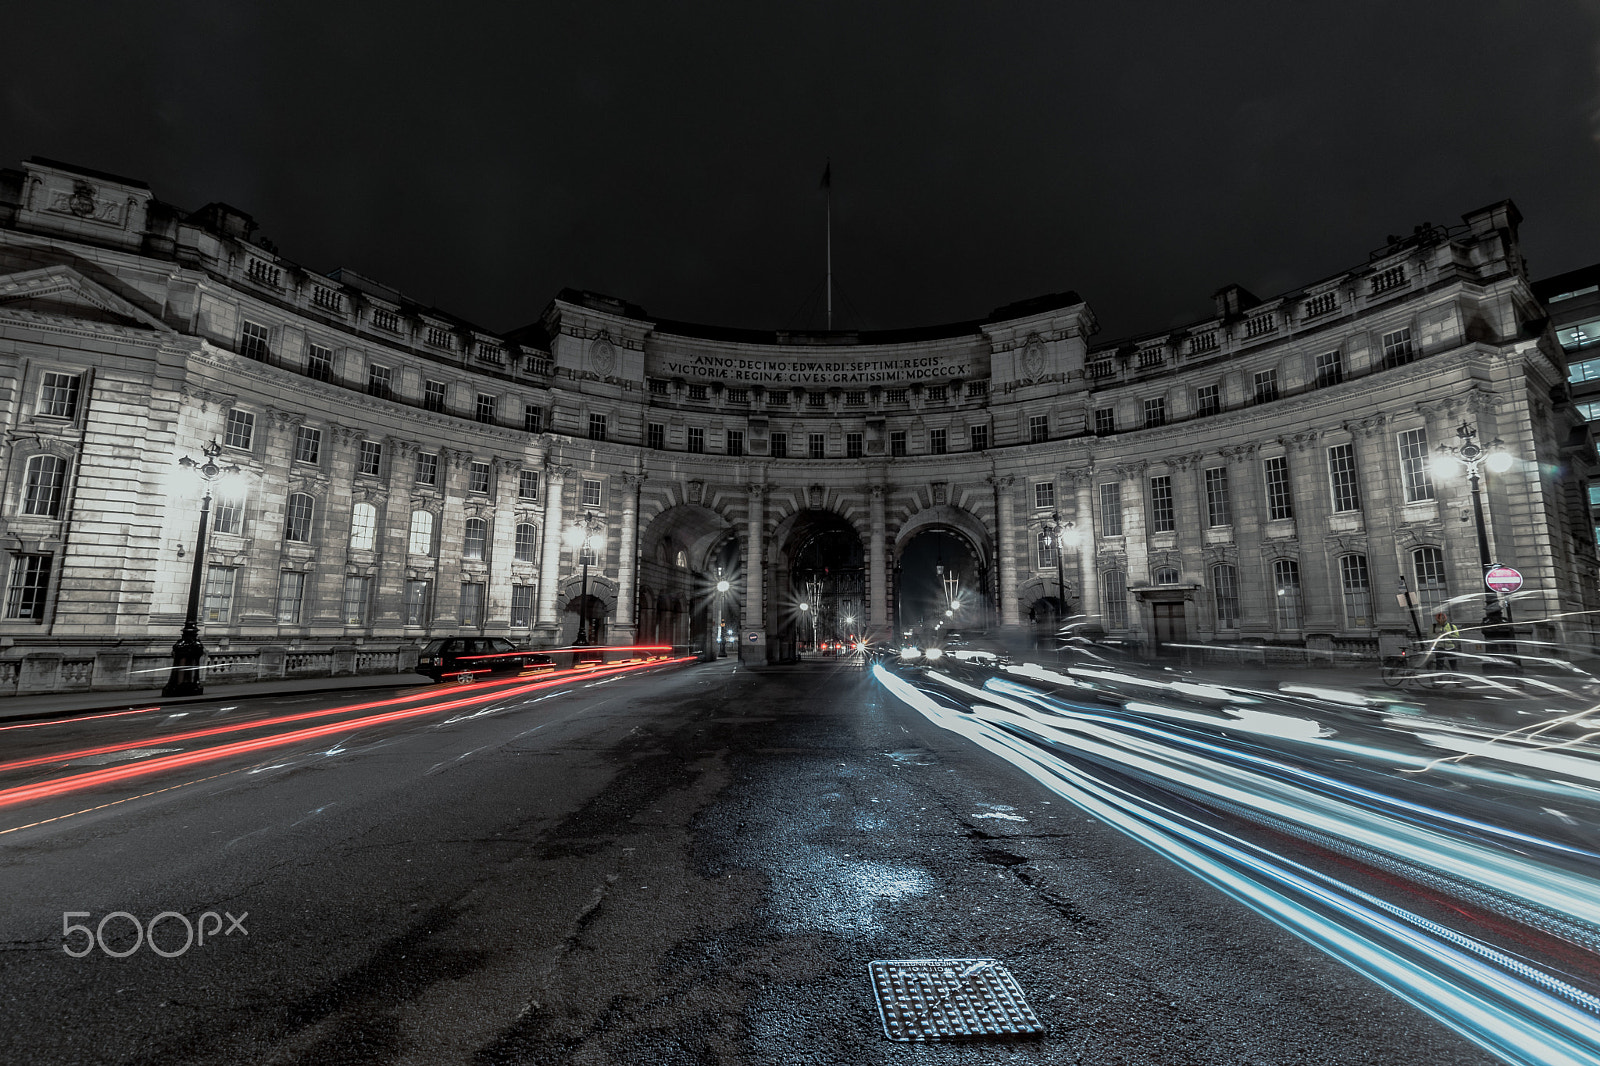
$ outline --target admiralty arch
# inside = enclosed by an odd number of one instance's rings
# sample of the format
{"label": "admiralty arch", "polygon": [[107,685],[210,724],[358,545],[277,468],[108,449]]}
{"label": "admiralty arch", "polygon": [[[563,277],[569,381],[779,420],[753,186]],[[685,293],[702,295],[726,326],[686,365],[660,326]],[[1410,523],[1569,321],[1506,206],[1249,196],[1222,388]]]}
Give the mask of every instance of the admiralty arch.
{"label": "admiralty arch", "polygon": [[3,374],[6,604],[0,623],[0,691],[129,686],[166,665],[185,613],[203,490],[178,461],[217,444],[200,613],[212,670],[255,676],[406,669],[426,639],[469,632],[563,647],[584,627],[603,644],[724,645],[752,665],[784,660],[809,641],[847,635],[891,639],[938,622],[1022,641],[1071,623],[1152,654],[1246,647],[1284,656],[1375,656],[1382,637],[1415,625],[1396,593],[1403,579],[1425,613],[1482,618],[1480,560],[1466,479],[1443,477],[1429,459],[1465,427],[1510,454],[1510,469],[1484,477],[1483,505],[1494,558],[1523,572],[1515,618],[1525,639],[1589,647],[1598,570],[1586,489],[1596,464],[1587,428],[1566,397],[1566,366],[1518,250],[1519,213],[1509,200],[1463,214],[1461,223],[1349,249],[1355,265],[1266,298],[1226,285],[1209,317],[1163,333],[1103,340],[1089,303],[1073,291],[1025,299],[978,320],[883,332],[766,332],[662,320],[615,296],[564,290],[527,327],[493,333],[351,271],[312,272],[256,237],[256,221],[223,203],[180,209],[138,181],[37,159],[0,174],[0,370]]}

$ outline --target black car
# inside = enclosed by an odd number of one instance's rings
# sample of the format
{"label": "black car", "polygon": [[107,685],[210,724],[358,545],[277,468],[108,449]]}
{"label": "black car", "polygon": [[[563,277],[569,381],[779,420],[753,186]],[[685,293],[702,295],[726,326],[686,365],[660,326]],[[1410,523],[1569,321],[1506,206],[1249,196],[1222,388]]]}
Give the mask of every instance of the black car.
{"label": "black car", "polygon": [[450,680],[464,683],[491,676],[537,672],[554,668],[554,662],[549,656],[519,648],[506,638],[463,637],[433,639],[421,651],[415,670],[435,681]]}

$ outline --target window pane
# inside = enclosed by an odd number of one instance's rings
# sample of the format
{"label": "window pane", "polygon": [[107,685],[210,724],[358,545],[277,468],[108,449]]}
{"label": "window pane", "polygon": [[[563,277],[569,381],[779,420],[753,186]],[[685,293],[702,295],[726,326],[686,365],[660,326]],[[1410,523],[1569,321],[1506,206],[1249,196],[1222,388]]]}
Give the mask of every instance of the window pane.
{"label": "window pane", "polygon": [[537,539],[537,527],[531,524],[523,523],[516,527],[514,551],[514,557],[515,561],[531,563],[536,561]]}
{"label": "window pane", "polygon": [[1360,510],[1360,503],[1353,445],[1347,444],[1329,448],[1328,457],[1331,482],[1333,508],[1335,512]]}
{"label": "window pane", "polygon": [[531,626],[534,606],[534,586],[528,585],[513,585],[512,590],[511,613],[510,625],[514,628],[526,628]]}
{"label": "window pane", "polygon": [[210,566],[207,571],[202,612],[202,622],[226,624],[231,621],[231,603],[234,591],[236,571],[234,567],[220,566]]}
{"label": "window pane", "polygon": [[1152,532],[1171,532],[1175,530],[1175,513],[1173,503],[1171,476],[1156,476],[1150,480],[1151,504],[1150,524]]}
{"label": "window pane", "polygon": [[226,446],[246,450],[250,449],[253,440],[254,414],[242,411],[234,410],[228,412],[223,442]]}
{"label": "window pane", "polygon": [[406,608],[406,626],[424,626],[429,624],[431,599],[430,593],[431,583],[425,580],[408,580],[406,584],[405,604]]}
{"label": "window pane", "polygon": [[1212,567],[1212,585],[1215,602],[1218,628],[1229,629],[1237,629],[1239,624],[1239,605],[1236,568],[1227,564],[1220,564]]}
{"label": "window pane", "polygon": [[1292,560],[1276,560],[1273,565],[1278,624],[1281,629],[1299,629],[1301,616],[1301,590],[1298,563]]}
{"label": "window pane", "polygon": [[53,557],[49,555],[35,554],[13,555],[7,594],[6,618],[10,619],[43,621]]}
{"label": "window pane", "polygon": [[353,550],[372,551],[375,541],[376,509],[374,505],[359,502],[352,510],[352,518],[350,546]]}
{"label": "window pane", "polygon": [[519,475],[519,498],[527,500],[538,500],[539,476],[537,471],[522,470]]}
{"label": "window pane", "polygon": [[1208,526],[1231,525],[1231,504],[1229,496],[1228,477],[1226,467],[1207,468],[1204,472],[1208,511]]}
{"label": "window pane", "polygon": [[286,510],[285,540],[296,542],[309,542],[311,538],[313,510],[313,498],[305,494],[291,494],[288,499]]}
{"label": "window pane", "polygon": [[236,535],[242,534],[243,500],[239,498],[218,496],[214,503],[211,518],[211,529],[216,533]]}
{"label": "window pane", "polygon": [[381,472],[382,446],[379,442],[363,441],[360,446],[358,473],[365,475],[377,475]]}
{"label": "window pane", "polygon": [[1038,569],[1054,569],[1056,565],[1055,547],[1051,534],[1047,531],[1042,531],[1037,534],[1037,543]]}
{"label": "window pane", "polygon": [[486,520],[476,518],[466,520],[463,541],[463,558],[470,560],[482,560],[485,556],[487,533],[487,525]]}
{"label": "window pane", "polygon": [[420,510],[412,512],[409,535],[409,553],[416,555],[433,555],[433,545],[434,515],[430,511]]}
{"label": "window pane", "polygon": [[484,623],[483,610],[485,586],[481,583],[468,582],[461,585],[461,612],[459,623],[464,626],[482,627]]}
{"label": "window pane", "polygon": [[1128,626],[1126,574],[1119,570],[1106,571],[1102,576],[1102,602],[1105,625],[1106,629],[1122,629]]}
{"label": "window pane", "polygon": [[46,417],[63,418],[70,419],[75,417],[80,380],[79,376],[57,373],[46,373],[43,378],[39,409],[39,414]]}
{"label": "window pane", "polygon": [[581,483],[581,491],[582,507],[601,507],[601,499],[602,485],[600,480],[584,478]]}
{"label": "window pane", "polygon": [[1269,520],[1280,520],[1293,518],[1294,514],[1291,493],[1287,457],[1279,456],[1265,459],[1265,475]]}
{"label": "window pane", "polygon": [[1101,518],[1101,535],[1106,536],[1118,536],[1123,534],[1121,491],[1121,485],[1117,483],[1101,484],[1099,489]]}
{"label": "window pane", "polygon": [[59,517],[62,496],[67,466],[65,459],[51,455],[37,455],[29,459],[26,469],[26,476],[23,513],[32,516]]}
{"label": "window pane", "polygon": [[297,429],[295,455],[297,461],[315,464],[319,462],[321,432],[317,429],[302,426]]}
{"label": "window pane", "polygon": [[1053,482],[1039,482],[1034,485],[1035,495],[1034,505],[1036,509],[1049,509],[1055,507],[1055,487]]}
{"label": "window pane", "polygon": [[490,489],[490,465],[485,462],[472,462],[469,467],[469,491],[476,493],[488,493]]}
{"label": "window pane", "polygon": [[1429,459],[1426,429],[1417,429],[1398,434],[1399,449],[1406,502],[1417,502],[1431,500],[1435,497],[1428,465]]}
{"label": "window pane", "polygon": [[418,453],[415,482],[425,485],[433,485],[437,483],[438,455],[434,453]]}
{"label": "window pane", "polygon": [[280,624],[298,624],[300,619],[306,574],[302,572],[286,571],[281,574],[279,594],[277,608],[277,616]]}
{"label": "window pane", "polygon": [[1346,628],[1359,629],[1370,628],[1372,624],[1372,611],[1369,574],[1366,556],[1357,554],[1342,556],[1339,561],[1345,613]]}
{"label": "window pane", "polygon": [[1418,603],[1425,619],[1431,620],[1433,615],[1444,610],[1449,597],[1443,552],[1437,548],[1425,547],[1412,550],[1412,562]]}
{"label": "window pane", "polygon": [[346,625],[362,625],[365,621],[370,579],[364,576],[347,576],[344,585],[343,608],[344,621]]}

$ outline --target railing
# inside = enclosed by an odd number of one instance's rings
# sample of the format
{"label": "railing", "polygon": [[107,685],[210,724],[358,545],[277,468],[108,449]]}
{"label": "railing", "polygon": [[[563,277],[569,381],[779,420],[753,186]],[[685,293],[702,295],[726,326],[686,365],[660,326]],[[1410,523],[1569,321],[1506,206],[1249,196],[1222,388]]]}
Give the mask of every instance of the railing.
{"label": "railing", "polygon": [[1261,336],[1274,331],[1277,326],[1276,315],[1269,313],[1245,320],[1245,337],[1250,338]]}
{"label": "railing", "polygon": [[274,288],[281,288],[281,269],[260,259],[250,258],[247,270],[247,277],[256,282]]}
{"label": "railing", "polygon": [[1338,306],[1338,292],[1330,291],[1311,298],[1306,301],[1304,307],[1304,314],[1307,319],[1334,311]]}

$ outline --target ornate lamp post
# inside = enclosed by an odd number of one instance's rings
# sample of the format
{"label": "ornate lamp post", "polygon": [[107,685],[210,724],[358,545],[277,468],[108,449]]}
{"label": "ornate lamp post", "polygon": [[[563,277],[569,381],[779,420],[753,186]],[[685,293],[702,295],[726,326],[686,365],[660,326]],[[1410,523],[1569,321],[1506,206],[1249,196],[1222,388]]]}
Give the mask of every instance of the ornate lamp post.
{"label": "ornate lamp post", "polygon": [[723,567],[719,566],[718,571],[719,579],[716,584],[717,598],[716,633],[716,657],[722,657],[726,655],[723,631],[723,611],[724,597],[731,587],[729,582],[721,577]]}
{"label": "ornate lamp post", "polygon": [[[1500,474],[1511,467],[1513,459],[1505,450],[1504,442],[1497,438],[1485,448],[1476,443],[1477,432],[1474,426],[1464,421],[1455,431],[1460,443],[1453,445],[1440,443],[1433,465],[1435,472],[1445,477],[1454,474],[1458,465],[1465,468],[1470,485],[1480,564],[1480,580],[1497,565],[1491,557],[1483,508],[1480,480],[1480,466]],[[1485,584],[1484,598],[1485,604],[1483,623],[1486,637],[1497,638],[1509,637],[1499,596]]]}
{"label": "ornate lamp post", "polygon": [[1068,604],[1065,594],[1064,569],[1064,552],[1070,546],[1075,546],[1078,540],[1078,535],[1072,522],[1062,520],[1058,512],[1052,512],[1046,524],[1054,550],[1058,581],[1058,600],[1061,612],[1061,620],[1064,625],[1068,612]]}
{"label": "ornate lamp post", "polygon": [[568,529],[567,536],[568,545],[579,549],[582,568],[582,576],[580,598],[580,626],[574,646],[586,646],[592,642],[590,613],[587,593],[589,565],[594,554],[604,543],[605,522],[603,518],[593,512],[583,512]]}
{"label": "ornate lamp post", "polygon": [[163,695],[170,697],[202,694],[201,663],[205,650],[199,638],[199,612],[201,591],[205,577],[205,548],[212,494],[211,483],[221,477],[237,472],[238,468],[219,466],[215,461],[222,449],[220,444],[214,439],[201,448],[206,461],[198,464],[187,455],[178,460],[180,466],[195,473],[204,485],[185,622],[178,641],[173,645],[173,660],[168,682],[163,689]]}

